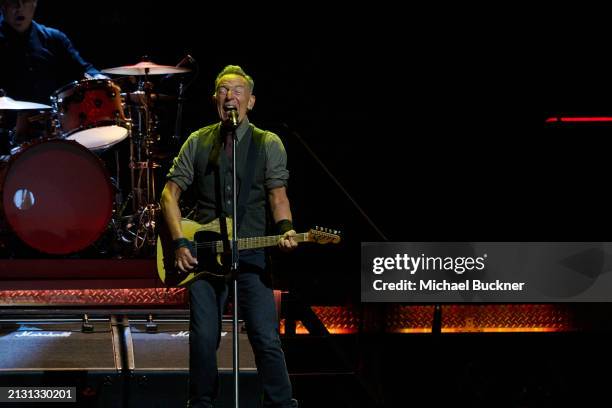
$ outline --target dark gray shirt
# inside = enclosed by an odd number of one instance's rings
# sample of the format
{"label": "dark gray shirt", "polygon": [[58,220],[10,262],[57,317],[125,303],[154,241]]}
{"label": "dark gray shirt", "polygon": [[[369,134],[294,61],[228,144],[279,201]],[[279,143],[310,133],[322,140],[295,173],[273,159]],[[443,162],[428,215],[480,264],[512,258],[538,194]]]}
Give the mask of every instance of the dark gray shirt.
{"label": "dark gray shirt", "polygon": [[[175,183],[184,191],[192,187],[197,201],[196,222],[206,224],[219,217],[227,217],[231,215],[233,194],[230,161],[226,155],[224,145],[225,135],[220,122],[198,130],[190,135],[175,159],[166,179]],[[239,238],[266,236],[266,214],[267,192],[272,189],[287,186],[289,175],[286,165],[286,153],[280,138],[274,133],[257,129],[245,119],[237,130],[237,176],[239,200],[244,202],[244,216],[238,228]],[[256,158],[252,172],[253,178],[248,196],[241,198],[242,181],[249,172],[246,168],[248,152],[252,143],[256,143]],[[263,250],[241,251],[241,260],[263,267],[265,266]]]}
{"label": "dark gray shirt", "polygon": [[[182,146],[178,156],[174,158],[172,167],[167,176],[167,180],[176,183],[184,192],[194,182],[194,164],[196,160],[197,149],[200,139],[210,137],[211,132],[218,132],[219,126],[207,126],[192,133]],[[287,157],[285,149],[278,135],[266,130],[264,138],[265,166],[264,174],[265,180],[265,187],[269,190],[274,188],[286,186],[289,178],[289,173],[286,167],[287,161]],[[246,117],[237,129],[238,150],[250,123]]]}

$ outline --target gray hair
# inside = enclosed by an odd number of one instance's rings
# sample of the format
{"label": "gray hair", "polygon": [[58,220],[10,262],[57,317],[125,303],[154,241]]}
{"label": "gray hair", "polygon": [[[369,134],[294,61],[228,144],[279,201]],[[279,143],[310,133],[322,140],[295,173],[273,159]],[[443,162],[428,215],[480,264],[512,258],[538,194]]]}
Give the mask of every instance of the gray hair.
{"label": "gray hair", "polygon": [[240,66],[236,65],[228,65],[223,68],[221,72],[217,76],[215,82],[215,92],[222,77],[226,75],[232,74],[240,76],[244,78],[247,82],[249,86],[251,94],[253,92],[254,86],[254,81],[251,76],[246,73]]}

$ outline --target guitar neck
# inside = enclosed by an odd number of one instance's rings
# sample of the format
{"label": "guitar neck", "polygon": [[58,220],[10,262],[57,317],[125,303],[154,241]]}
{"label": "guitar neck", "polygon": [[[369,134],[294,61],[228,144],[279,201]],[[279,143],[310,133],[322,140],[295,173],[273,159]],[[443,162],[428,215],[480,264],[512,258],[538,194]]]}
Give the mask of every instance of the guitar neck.
{"label": "guitar neck", "polygon": [[[272,246],[276,246],[278,242],[282,235],[274,235],[272,236],[241,238],[238,241],[238,249],[243,250],[263,248]],[[299,233],[294,236],[294,240],[299,243],[300,242],[304,242],[308,240],[308,233]],[[217,252],[223,252],[223,241],[215,241]]]}

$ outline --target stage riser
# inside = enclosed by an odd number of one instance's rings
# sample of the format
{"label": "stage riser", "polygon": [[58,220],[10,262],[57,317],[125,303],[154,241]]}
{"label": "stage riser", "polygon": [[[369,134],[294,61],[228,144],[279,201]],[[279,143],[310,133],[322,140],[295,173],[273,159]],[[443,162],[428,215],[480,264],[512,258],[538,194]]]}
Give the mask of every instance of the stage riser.
{"label": "stage riser", "polygon": [[[93,333],[82,332],[82,323],[78,319],[34,322],[19,321],[3,322],[0,326],[0,386],[64,386],[77,387],[77,407],[184,407],[188,397],[189,323],[185,320],[155,320],[157,331],[147,331],[146,322],[117,321],[113,318],[107,321],[93,322]],[[262,393],[257,374],[253,353],[241,322],[239,335],[240,353],[240,377],[241,407],[250,408],[259,407]],[[220,345],[217,355],[220,377],[220,385],[218,407],[231,407],[233,402],[232,337],[231,324],[224,322]]]}

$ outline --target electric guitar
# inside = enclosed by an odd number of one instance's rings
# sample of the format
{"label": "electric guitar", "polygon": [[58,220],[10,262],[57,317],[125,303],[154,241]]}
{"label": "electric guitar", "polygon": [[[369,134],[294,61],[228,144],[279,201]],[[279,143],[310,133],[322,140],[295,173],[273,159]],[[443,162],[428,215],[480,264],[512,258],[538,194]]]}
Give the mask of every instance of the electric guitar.
{"label": "electric guitar", "polygon": [[[183,234],[192,244],[192,255],[198,260],[198,264],[190,272],[182,272],[176,267],[174,249],[167,228],[162,226],[157,242],[157,269],[160,280],[168,286],[186,286],[199,277],[206,276],[213,278],[227,278],[229,271],[229,266],[231,262],[231,247],[224,244],[223,237],[221,233],[221,223],[218,218],[207,224],[200,224],[194,221],[183,218],[181,224]],[[311,242],[320,244],[339,243],[341,239],[338,231],[334,231],[323,228],[315,228],[303,233],[299,233],[293,238],[298,242]],[[238,250],[254,249],[275,246],[282,235],[242,238],[238,240]],[[231,231],[231,218],[226,218],[227,231]]]}

